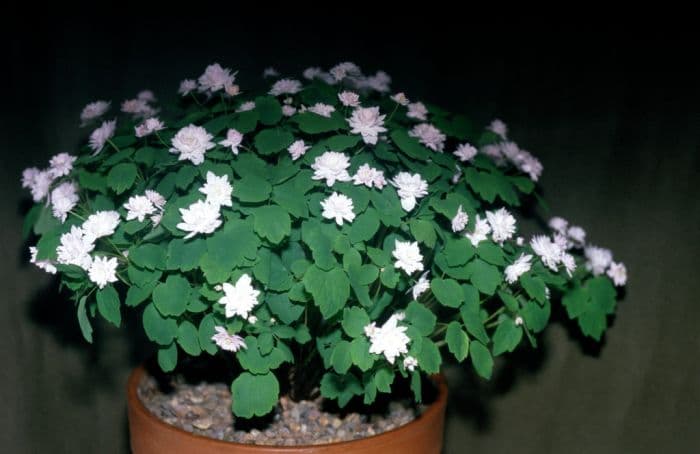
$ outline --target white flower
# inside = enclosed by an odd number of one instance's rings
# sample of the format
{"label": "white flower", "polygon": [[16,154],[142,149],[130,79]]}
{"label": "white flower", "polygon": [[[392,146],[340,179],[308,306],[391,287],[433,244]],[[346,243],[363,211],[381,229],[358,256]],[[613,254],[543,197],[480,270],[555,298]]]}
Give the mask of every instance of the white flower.
{"label": "white flower", "polygon": [[430,281],[428,278],[430,271],[426,271],[419,277],[418,281],[414,285],[411,290],[412,296],[414,300],[417,300],[421,294],[422,294],[430,288]]}
{"label": "white flower", "polygon": [[151,90],[143,90],[138,93],[137,98],[143,100],[147,102],[155,102],[156,98],[154,94]]}
{"label": "white flower", "polygon": [[29,188],[34,202],[39,202],[49,194],[50,186],[54,179],[49,170],[39,171],[35,169],[27,169],[23,175],[23,185],[26,184]]}
{"label": "white flower", "polygon": [[505,268],[505,279],[507,283],[512,284],[517,281],[519,277],[523,274],[527,272],[531,269],[531,261],[533,256],[529,254],[521,254],[519,258],[517,259],[510,265]]}
{"label": "white flower", "polygon": [[625,265],[622,263],[611,262],[610,266],[606,274],[612,279],[615,286],[622,286],[626,285],[627,277],[627,271]]}
{"label": "white flower", "polygon": [[77,158],[67,153],[59,153],[51,158],[50,163],[50,167],[49,171],[52,177],[56,178],[66,176],[70,173],[73,168],[73,164]]}
{"label": "white flower", "polygon": [[504,208],[500,208],[499,210],[486,212],[486,217],[493,233],[492,237],[494,241],[500,244],[509,239],[513,236],[516,230],[516,219]]}
{"label": "white flower", "polygon": [[95,257],[89,269],[88,274],[91,281],[97,284],[100,289],[104,288],[109,283],[117,282],[116,270],[118,266],[118,260],[114,257],[110,258],[102,257]]}
{"label": "white flower", "polygon": [[307,109],[307,111],[311,112],[324,117],[330,118],[332,113],[336,110],[334,106],[322,103],[317,103]]}
{"label": "white flower", "polygon": [[427,120],[428,111],[424,104],[420,102],[416,102],[414,103],[410,103],[406,106],[408,107],[407,117],[423,121]]}
{"label": "white flower", "polygon": [[297,80],[291,79],[281,79],[275,82],[268,93],[274,96],[278,96],[288,94],[292,95],[298,93],[302,88],[301,82]]}
{"label": "white flower", "polygon": [[223,350],[232,352],[236,352],[241,349],[246,349],[247,345],[241,336],[229,334],[225,328],[221,326],[215,326],[216,333],[212,336],[211,340]]}
{"label": "white flower", "polygon": [[575,247],[582,247],[585,243],[586,233],[584,229],[579,226],[572,226],[568,228],[567,234],[569,238],[572,242]]}
{"label": "white flower", "polygon": [[586,268],[591,271],[596,276],[603,274],[612,262],[612,252],[608,249],[593,246],[589,246],[584,249],[584,254],[587,259]]}
{"label": "white flower", "polygon": [[100,117],[106,113],[109,109],[111,103],[105,101],[99,100],[94,102],[87,104],[82,111],[80,115],[81,122],[81,126],[85,125],[92,120]]}
{"label": "white flower", "polygon": [[289,117],[295,114],[297,110],[296,108],[290,105],[283,105],[282,108],[282,114],[285,116]]}
{"label": "white flower", "polygon": [[340,101],[344,106],[351,107],[358,107],[360,104],[360,99],[358,94],[354,92],[348,91],[344,91],[340,93],[339,92],[338,97]]}
{"label": "white flower", "polygon": [[248,101],[241,104],[236,111],[237,112],[243,112],[250,111],[254,109],[255,109],[256,105],[254,101]]}
{"label": "white flower", "polygon": [[35,180],[38,175],[41,171],[35,167],[30,167],[32,168],[27,168],[23,170],[21,183],[23,188],[32,188]]}
{"label": "white flower", "polygon": [[367,164],[364,164],[359,167],[356,173],[353,177],[353,181],[355,185],[365,185],[370,188],[375,187],[382,189],[386,184],[386,182],[383,171],[371,167]]}
{"label": "white flower", "polygon": [[567,253],[563,253],[561,259],[561,261],[569,277],[572,277],[572,273],[574,272],[576,268],[576,264],[575,259],[572,255]]}
{"label": "white flower", "polygon": [[413,372],[418,365],[418,362],[416,358],[412,356],[406,356],[403,361],[403,365],[405,369],[411,372]]}
{"label": "white flower", "polygon": [[401,92],[395,94],[390,96],[390,100],[391,99],[398,104],[403,106],[407,106],[410,102],[405,93]]}
{"label": "white flower", "polygon": [[384,356],[390,364],[394,364],[395,358],[408,352],[408,345],[410,338],[405,334],[407,327],[398,325],[399,318],[393,315],[380,327],[376,327],[374,322],[365,328],[365,333],[369,332],[370,348],[368,352]]}
{"label": "white flower", "polygon": [[89,147],[94,151],[93,156],[101,151],[105,144],[114,134],[116,127],[116,120],[112,120],[103,122],[101,126],[94,130],[91,134],[89,138]]}
{"label": "white flower", "polygon": [[177,228],[184,231],[189,232],[184,238],[187,239],[192,237],[199,233],[209,234],[215,231],[222,223],[220,216],[219,206],[203,201],[198,201],[185,208],[180,208],[179,210],[182,216],[182,222],[177,224]]}
{"label": "white flower", "polygon": [[276,77],[280,75],[278,71],[274,68],[272,67],[268,67],[264,69],[263,74],[263,78],[272,77]]}
{"label": "white flower", "polygon": [[322,69],[318,67],[310,67],[306,69],[305,69],[303,73],[303,77],[309,80],[312,80],[317,77],[323,73]]}
{"label": "white flower", "polygon": [[89,271],[92,261],[90,254],[94,248],[94,244],[90,239],[86,238],[82,229],[76,226],[72,226],[70,232],[64,233],[60,239],[60,244],[56,250],[58,263],[78,266]]}
{"label": "white flower", "polygon": [[471,161],[475,157],[478,152],[476,148],[471,145],[467,143],[463,143],[465,144],[460,144],[457,148],[453,153],[460,161],[464,162]]}
{"label": "white flower", "polygon": [[558,270],[557,265],[561,260],[563,252],[560,246],[554,242],[548,237],[544,235],[538,235],[531,238],[530,245],[535,253],[539,256],[545,266],[556,272]]}
{"label": "white flower", "polygon": [[260,291],[253,288],[251,277],[247,274],[243,274],[234,285],[227,283],[223,283],[223,290],[225,295],[218,300],[219,304],[225,305],[225,314],[228,319],[237,315],[245,319],[248,318],[250,312],[258,303],[258,298]]}
{"label": "white flower", "polygon": [[128,201],[123,205],[127,212],[126,220],[129,221],[135,219],[142,223],[147,216],[153,214],[156,210],[155,206],[147,196],[139,195],[130,197]]}
{"label": "white flower", "polygon": [[501,147],[497,144],[490,144],[483,146],[480,150],[480,152],[488,157],[493,160],[495,164],[501,166],[506,164],[506,161],[501,150]]}
{"label": "white flower", "polygon": [[373,145],[377,143],[379,133],[388,131],[384,126],[384,120],[387,115],[380,115],[379,107],[369,107],[367,108],[358,108],[354,110],[351,116],[347,121],[351,128],[351,133],[356,134],[361,134],[364,142]]}
{"label": "white flower", "polygon": [[457,211],[456,215],[452,218],[451,223],[452,232],[457,233],[462,231],[465,229],[468,222],[469,218],[467,213],[463,211],[462,205],[460,204]]}
{"label": "white flower", "polygon": [[292,160],[296,160],[303,156],[310,147],[305,144],[303,140],[297,140],[291,144],[288,148],[288,150],[292,158]]}
{"label": "white flower", "polygon": [[204,160],[204,153],[216,145],[212,142],[213,136],[202,127],[191,124],[179,130],[172,140],[173,148],[170,148],[170,153],[179,154],[179,160],[188,160],[196,165],[200,165]]}
{"label": "white flower", "polygon": [[459,165],[455,165],[455,172],[451,178],[451,183],[453,184],[457,184],[461,178],[463,174],[461,167]]}
{"label": "white flower", "polygon": [[248,323],[253,324],[257,323],[258,319],[255,315],[251,315],[247,317],[247,319]]}
{"label": "white flower", "polygon": [[391,77],[385,72],[380,70],[375,73],[375,76],[370,76],[361,81],[360,87],[367,87],[380,93],[386,93],[390,91]]}
{"label": "white flower", "polygon": [[163,122],[156,117],[152,117],[147,119],[141,124],[135,127],[135,136],[141,138],[147,136],[153,133],[164,129],[165,127]]}
{"label": "white flower", "polygon": [[226,94],[230,97],[234,97],[240,94],[241,93],[240,86],[236,84],[231,84],[233,85],[227,85],[225,86],[225,90]]}
{"label": "white flower", "polygon": [[486,218],[482,219],[478,214],[476,216],[474,232],[470,234],[464,234],[470,241],[474,247],[477,247],[480,242],[486,240],[488,235],[491,231],[491,228]]}
{"label": "white flower", "polygon": [[182,80],[179,87],[178,92],[182,97],[186,96],[196,89],[197,88],[197,84],[194,80],[190,79],[185,79],[183,80]]}
{"label": "white flower", "polygon": [[389,181],[393,186],[397,188],[397,193],[401,200],[402,208],[407,211],[411,211],[415,207],[417,199],[418,199],[428,194],[428,183],[417,173],[412,175],[407,172],[401,172]]}
{"label": "white flower", "polygon": [[562,234],[566,232],[568,226],[568,222],[565,218],[555,216],[551,218],[548,222],[548,226],[553,230]]}
{"label": "white flower", "polygon": [[521,236],[520,236],[516,238],[516,245],[519,246],[523,246],[525,241],[523,237]]}
{"label": "white flower", "polygon": [[335,222],[339,225],[343,225],[344,219],[350,223],[354,220],[355,216],[353,209],[354,208],[352,199],[342,194],[334,192],[327,198],[320,202],[323,209],[322,216],[327,219],[335,219]]}
{"label": "white flower", "polygon": [[554,233],[553,236],[553,240],[562,250],[563,251],[567,251],[571,248],[572,244],[566,236],[559,233]]}
{"label": "white flower", "polygon": [[329,72],[333,77],[336,81],[340,81],[349,76],[356,77],[361,75],[361,71],[359,67],[355,64],[351,62],[343,62],[338,64],[329,70]]}
{"label": "white flower", "polygon": [[34,265],[50,274],[56,274],[57,270],[53,263],[49,260],[37,260],[38,249],[35,247],[30,247],[30,263],[34,264]]}
{"label": "white flower", "polygon": [[227,138],[224,140],[218,143],[226,147],[230,147],[234,155],[238,155],[239,151],[238,148],[241,144],[243,139],[243,134],[235,129],[229,129],[227,132]]}
{"label": "white flower", "polygon": [[433,150],[441,152],[444,150],[444,143],[447,137],[433,125],[426,123],[422,123],[415,126],[408,134],[410,136],[418,139],[420,143]]}
{"label": "white flower", "polygon": [[218,176],[208,170],[206,177],[206,184],[199,189],[200,192],[206,195],[206,202],[215,206],[232,206],[232,202],[231,197],[233,188],[228,179],[228,175]]}
{"label": "white flower", "polygon": [[82,226],[83,232],[86,239],[93,241],[99,238],[112,235],[115,231],[120,222],[120,216],[118,212],[114,211],[99,211],[89,216]]}
{"label": "white flower", "polygon": [[52,190],[50,198],[52,207],[52,212],[55,217],[61,220],[61,222],[65,222],[68,213],[77,205],[79,198],[77,191],[78,189],[76,184],[72,182],[64,182]]}
{"label": "white flower", "polygon": [[327,186],[331,187],[336,181],[346,182],[352,179],[347,170],[350,165],[348,156],[342,153],[333,151],[328,151],[317,157],[311,167],[314,171],[313,180],[321,180],[325,179]]}
{"label": "white flower", "polygon": [[506,124],[502,121],[498,119],[494,119],[491,123],[487,128],[490,131],[498,135],[503,139],[506,140],[507,136],[507,128]]}
{"label": "white flower", "polygon": [[399,240],[395,240],[395,247],[392,253],[393,257],[396,259],[395,268],[402,269],[409,275],[416,271],[423,271],[424,267],[422,261],[423,257],[420,252],[417,242],[404,242]]}
{"label": "white flower", "polygon": [[236,76],[231,74],[231,70],[227,68],[223,68],[217,63],[214,64],[207,66],[204,73],[198,78],[199,86],[198,90],[201,92],[209,92],[213,93],[223,89],[227,86],[233,84]]}
{"label": "white flower", "polygon": [[157,111],[148,105],[147,101],[140,99],[129,99],[131,100],[126,100],[122,103],[121,108],[122,112],[131,114],[135,117],[148,117],[154,115]]}
{"label": "white flower", "polygon": [[524,321],[522,317],[520,316],[516,316],[516,317],[514,320],[515,325],[518,326],[522,326],[524,323]]}
{"label": "white flower", "polygon": [[158,209],[162,210],[166,202],[165,198],[161,194],[154,190],[145,190],[145,197]]}

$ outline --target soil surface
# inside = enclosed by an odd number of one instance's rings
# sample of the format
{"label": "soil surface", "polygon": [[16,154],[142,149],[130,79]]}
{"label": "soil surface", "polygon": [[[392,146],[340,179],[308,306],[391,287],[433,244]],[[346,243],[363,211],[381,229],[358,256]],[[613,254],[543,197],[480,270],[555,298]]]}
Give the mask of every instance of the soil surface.
{"label": "soil surface", "polygon": [[365,414],[350,412],[341,414],[325,411],[323,399],[296,402],[282,396],[271,418],[255,428],[237,428],[231,409],[231,393],[229,387],[222,383],[206,383],[192,384],[177,376],[169,382],[171,389],[164,392],[153,377],[146,376],[139,387],[138,394],[142,402],[155,416],[171,425],[196,434],[216,439],[249,444],[288,446],[322,444],[364,438],[397,428],[415,419],[422,409],[417,408],[408,401],[390,402],[381,413]]}

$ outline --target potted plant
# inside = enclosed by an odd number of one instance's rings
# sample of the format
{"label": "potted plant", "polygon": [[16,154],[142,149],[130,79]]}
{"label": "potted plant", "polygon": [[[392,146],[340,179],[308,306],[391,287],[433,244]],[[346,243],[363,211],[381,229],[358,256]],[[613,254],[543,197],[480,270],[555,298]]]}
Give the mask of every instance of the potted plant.
{"label": "potted plant", "polygon": [[214,63],[196,80],[182,80],[177,104],[160,108],[149,90],[122,104],[117,119],[109,102],[94,101],[81,112],[82,125],[92,131],[79,151],[54,155],[46,169],[27,168],[21,180],[36,202],[26,216],[25,233],[38,239],[30,249],[31,262],[50,273],[57,273],[74,300],[82,335],[91,343],[93,320],[98,316],[119,327],[125,310],[136,310],[148,338],[156,345],[158,366],[171,373],[189,357],[223,361],[230,370],[231,411],[238,420],[261,417],[278,410],[281,398],[299,402],[319,395],[341,408],[350,403],[367,405],[405,385],[417,403],[432,385],[438,392],[424,411],[399,429],[349,442],[292,448],[257,446],[209,439],[169,426],[148,411],[137,393],[145,371],[139,367],[129,381],[129,412],[133,452],[440,452],[446,393],[439,371],[444,361],[466,362],[483,378],[490,378],[495,358],[526,344],[535,348],[537,335],[548,325],[552,304],[562,304],[585,335],[599,341],[616,306],[616,288],[626,283],[625,265],[613,261],[611,251],[591,245],[583,229],[555,216],[542,233],[525,239],[515,218],[540,202],[537,183],[543,169],[541,163],[509,138],[506,125],[498,119],[479,131],[464,117],[390,91],[388,74],[365,76],[355,64],[343,62],[326,72],[314,67],[303,72],[304,80],[279,78],[273,69],[265,73],[274,78],[262,93],[240,89],[231,70]]}

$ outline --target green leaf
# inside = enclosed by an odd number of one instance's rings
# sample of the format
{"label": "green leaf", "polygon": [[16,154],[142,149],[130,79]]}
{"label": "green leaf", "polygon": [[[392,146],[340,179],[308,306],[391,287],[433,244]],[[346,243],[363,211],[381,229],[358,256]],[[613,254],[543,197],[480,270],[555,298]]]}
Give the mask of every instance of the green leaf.
{"label": "green leaf", "polygon": [[316,134],[344,129],[347,127],[345,119],[336,112],[333,113],[330,118],[325,117],[309,112],[304,112],[293,116],[291,120],[297,122],[301,131],[308,134]]}
{"label": "green leaf", "polygon": [[249,203],[258,203],[268,200],[272,187],[268,181],[260,177],[253,175],[246,175],[234,185],[233,195],[242,202]]}
{"label": "green leaf", "polygon": [[273,313],[284,323],[289,325],[298,320],[301,315],[304,311],[304,306],[296,305],[291,302],[286,294],[268,294],[266,300],[268,306]]}
{"label": "green leaf", "polygon": [[503,249],[494,243],[489,241],[482,241],[477,248],[476,252],[479,257],[485,261],[494,265],[503,266],[506,264]]}
{"label": "green leaf", "polygon": [[508,316],[502,316],[501,320],[493,336],[493,355],[497,356],[505,352],[512,352],[521,341],[523,332],[521,327],[516,325],[513,319]]}
{"label": "green leaf", "polygon": [[547,299],[546,292],[546,286],[544,282],[537,276],[532,275],[532,273],[526,273],[520,276],[520,282],[522,286],[530,297],[542,303]]}
{"label": "green leaf", "polygon": [[453,321],[448,326],[445,337],[449,351],[454,355],[456,359],[460,362],[464,361],[468,355],[469,351],[469,339],[466,333],[463,331],[459,322]]}
{"label": "green leaf", "polygon": [[604,276],[600,276],[589,279],[586,285],[592,300],[604,313],[609,314],[614,313],[616,304],[616,292],[610,279]]}
{"label": "green leaf", "polygon": [[460,308],[460,314],[466,328],[469,333],[484,344],[487,344],[489,339],[488,335],[485,330],[483,322],[480,315],[478,303],[475,305],[467,303]]}
{"label": "green leaf", "polygon": [[177,342],[185,352],[192,356],[198,356],[201,352],[198,330],[191,322],[185,320],[178,326]]}
{"label": "green leaf", "polygon": [[380,279],[383,285],[388,288],[395,288],[398,283],[400,279],[400,275],[394,266],[395,265],[386,265],[380,273]]}
{"label": "green leaf", "polygon": [[470,241],[464,237],[459,239],[447,239],[445,242],[445,247],[443,251],[448,266],[453,267],[464,265],[473,257],[475,250]]}
{"label": "green leaf", "polygon": [[159,348],[157,356],[158,363],[163,372],[170,372],[174,370],[177,364],[178,353],[176,344],[172,343],[169,347]]}
{"label": "green leaf", "polygon": [[272,200],[286,210],[293,216],[299,218],[304,218],[308,217],[308,210],[307,201],[304,192],[303,192],[297,188],[294,180],[291,180],[281,185],[273,187]]}
{"label": "green leaf", "polygon": [[267,205],[255,209],[254,214],[254,228],[256,233],[274,244],[278,244],[291,233],[291,220],[287,211],[277,205]]}
{"label": "green leaf", "polygon": [[371,322],[365,310],[359,307],[353,307],[351,308],[344,308],[343,315],[342,326],[345,332],[351,337],[356,338],[364,335],[364,328]]}
{"label": "green leaf", "polygon": [[261,248],[258,253],[258,262],[253,269],[254,276],[267,287],[266,289],[278,292],[286,291],[290,289],[293,283],[292,276],[280,257],[276,254],[271,252],[269,248]]}
{"label": "green leaf", "polygon": [[393,188],[386,187],[381,191],[370,191],[370,199],[373,205],[377,210],[381,223],[390,227],[397,227],[401,225],[402,219],[405,213],[401,207],[399,198],[396,192]]}
{"label": "green leaf", "polygon": [[214,342],[211,339],[215,333],[216,320],[212,314],[207,314],[201,321],[198,328],[198,338],[201,349],[212,355],[216,353],[218,349]]}
{"label": "green leaf", "polygon": [[464,301],[464,293],[458,282],[452,279],[446,279],[434,278],[430,284],[431,291],[432,291],[438,301],[445,306],[454,308],[458,308]]}
{"label": "green leaf", "polygon": [[237,417],[246,418],[251,418],[254,416],[263,416],[269,413],[277,403],[279,396],[279,383],[275,375],[269,372],[261,375],[254,375],[247,372],[243,372],[234,380],[231,386],[232,398],[232,408],[233,412]]}
{"label": "green leaf", "polygon": [[409,224],[412,235],[417,241],[424,244],[430,248],[434,248],[437,238],[437,236],[432,222],[427,220],[412,219]]}
{"label": "green leaf", "polygon": [[551,308],[550,304],[547,300],[543,306],[533,301],[528,301],[523,304],[521,314],[528,329],[536,333],[542,331],[547,325],[550,315]]}
{"label": "green leaf", "polygon": [[180,275],[169,275],[165,281],[158,284],[153,292],[153,302],[160,313],[166,316],[178,316],[184,313],[186,309],[190,293],[192,289],[188,281]]}
{"label": "green leaf", "polygon": [[499,297],[503,302],[509,311],[513,312],[517,312],[519,309],[519,305],[517,299],[511,294],[504,291],[499,291],[498,294]]}
{"label": "green leaf", "polygon": [[376,386],[377,390],[384,393],[391,393],[391,385],[394,380],[394,372],[390,368],[386,366],[382,366],[376,370],[373,378]]}
{"label": "green leaf", "polygon": [[173,239],[168,245],[166,256],[166,265],[169,270],[173,270],[178,269],[184,272],[190,271],[198,267],[200,259],[207,249],[206,243],[203,238],[198,238],[189,240],[179,239]]}
{"label": "green leaf", "polygon": [[352,397],[363,393],[363,387],[357,378],[351,372],[350,374],[338,375],[327,371],[324,375],[321,381],[320,390],[322,396],[331,399],[337,399],[338,405],[342,408],[349,402]]}
{"label": "green leaf", "polygon": [[279,367],[282,363],[286,361],[286,357],[282,351],[276,348],[272,350],[269,354],[263,354],[260,350],[258,342],[256,338],[252,336],[246,336],[245,341],[247,348],[239,351],[237,357],[240,363],[241,367],[255,374],[262,374]]}
{"label": "green leaf", "polygon": [[120,302],[118,292],[110,285],[96,292],[97,308],[101,315],[108,321],[117,327],[119,327],[121,323]]}
{"label": "green leaf", "polygon": [[113,189],[115,193],[120,194],[124,192],[128,189],[133,186],[137,175],[137,168],[135,164],[131,163],[121,163],[111,168],[107,176],[107,183],[109,187]]}
{"label": "green leaf", "polygon": [[470,344],[470,355],[473,367],[480,376],[486,379],[490,379],[493,369],[493,359],[487,347],[480,342],[476,341]]}
{"label": "green leaf", "polygon": [[488,295],[494,294],[497,288],[503,282],[503,277],[498,268],[479,259],[475,259],[467,265],[471,273],[470,279],[474,286],[481,292]]}
{"label": "green leaf", "polygon": [[340,340],[335,346],[332,353],[331,358],[331,363],[334,370],[340,374],[345,374],[349,369],[352,364],[351,353],[351,348],[350,343],[344,340]]}
{"label": "green leaf", "polygon": [[288,147],[294,140],[294,136],[289,132],[280,128],[273,128],[269,129],[265,129],[257,134],[254,139],[254,144],[259,154],[264,155],[269,155],[280,152]]}
{"label": "green leaf", "polygon": [[260,244],[260,239],[253,231],[252,222],[237,221],[226,223],[223,228],[206,239],[207,253],[201,260],[200,265],[208,282],[213,283],[219,283],[229,278],[231,272],[235,267],[240,266],[245,259],[255,259],[258,254],[258,248]]}
{"label": "green leaf", "polygon": [[159,280],[163,273],[160,271],[151,271],[142,269],[136,266],[131,262],[127,268],[127,274],[131,283],[134,285],[141,287],[146,287],[150,284]]}
{"label": "green leaf", "polygon": [[273,125],[279,122],[282,117],[281,105],[274,97],[268,96],[264,96],[255,98],[255,109],[259,114],[259,119],[262,124],[267,125]]}
{"label": "green leaf", "polygon": [[341,310],[349,297],[350,289],[350,282],[347,275],[343,270],[336,268],[329,271],[322,270],[315,265],[309,267],[303,279],[306,290],[313,296],[314,302],[320,309],[324,319],[328,319]]}
{"label": "green leaf", "polygon": [[434,374],[439,372],[442,361],[441,355],[438,348],[434,342],[427,338],[422,339],[422,346],[419,353],[418,352],[416,358],[420,367],[428,374]]}
{"label": "green leaf", "polygon": [[338,151],[343,151],[356,145],[361,141],[361,137],[357,135],[337,135],[332,137],[331,137],[325,141],[325,145],[331,150]]}
{"label": "green leaf", "polygon": [[144,268],[151,270],[160,269],[164,267],[166,259],[166,250],[163,246],[152,244],[140,244],[142,245],[132,247],[129,252],[129,261],[138,266]]}
{"label": "green leaf", "polygon": [[422,336],[429,336],[433,331],[438,318],[428,309],[423,305],[413,300],[407,307],[405,313],[406,321],[412,325]]}
{"label": "green leaf", "polygon": [[421,374],[417,372],[411,373],[411,378],[410,387],[414,395],[415,402],[419,404],[422,403],[422,385]]}
{"label": "green leaf", "polygon": [[177,334],[178,326],[175,320],[171,318],[162,317],[153,304],[148,304],[143,313],[143,323],[145,332],[149,339],[160,345],[168,345],[176,338]]}
{"label": "green leaf", "polygon": [[195,177],[199,175],[199,171],[197,166],[186,165],[181,167],[176,174],[176,187],[183,190],[187,189],[192,183],[194,181]]}
{"label": "green leaf", "polygon": [[153,290],[157,284],[156,282],[146,284],[144,287],[133,285],[128,289],[126,298],[125,302],[126,306],[130,307],[134,307],[140,304],[148,299],[151,295]]}
{"label": "green leaf", "polygon": [[89,320],[88,315],[86,309],[86,297],[79,298],[80,299],[77,311],[77,316],[82,335],[88,343],[93,343],[93,337],[92,335],[93,329]]}
{"label": "green leaf", "polygon": [[379,217],[375,209],[369,207],[365,212],[359,215],[353,222],[350,227],[349,237],[350,242],[354,244],[363,241],[367,241],[373,238],[373,237],[379,228],[380,224]]}
{"label": "green leaf", "polygon": [[350,344],[350,353],[353,364],[354,364],[364,372],[372,368],[375,361],[375,356],[369,353],[370,344],[364,335],[363,337],[355,337]]}
{"label": "green leaf", "polygon": [[423,146],[414,138],[409,136],[405,129],[395,129],[390,135],[391,139],[398,147],[402,151],[411,158],[417,159],[425,161],[432,153],[430,150]]}

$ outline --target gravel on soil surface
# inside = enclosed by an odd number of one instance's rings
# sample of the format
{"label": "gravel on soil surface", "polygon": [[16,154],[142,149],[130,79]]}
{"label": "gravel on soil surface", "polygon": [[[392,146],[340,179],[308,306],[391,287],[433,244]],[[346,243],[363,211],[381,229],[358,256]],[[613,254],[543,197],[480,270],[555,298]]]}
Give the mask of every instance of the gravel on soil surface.
{"label": "gravel on soil surface", "polygon": [[231,406],[231,393],[229,387],[222,383],[208,383],[190,384],[177,377],[171,380],[171,391],[163,392],[154,378],[146,375],[138,389],[140,399],[149,411],[163,421],[186,431],[211,438],[247,444],[288,446],[321,444],[352,440],[379,434],[399,427],[415,419],[421,410],[407,401],[390,402],[384,414],[330,413],[323,410],[323,399],[296,402],[283,395],[280,400],[269,423],[263,427],[245,430],[235,427]]}

